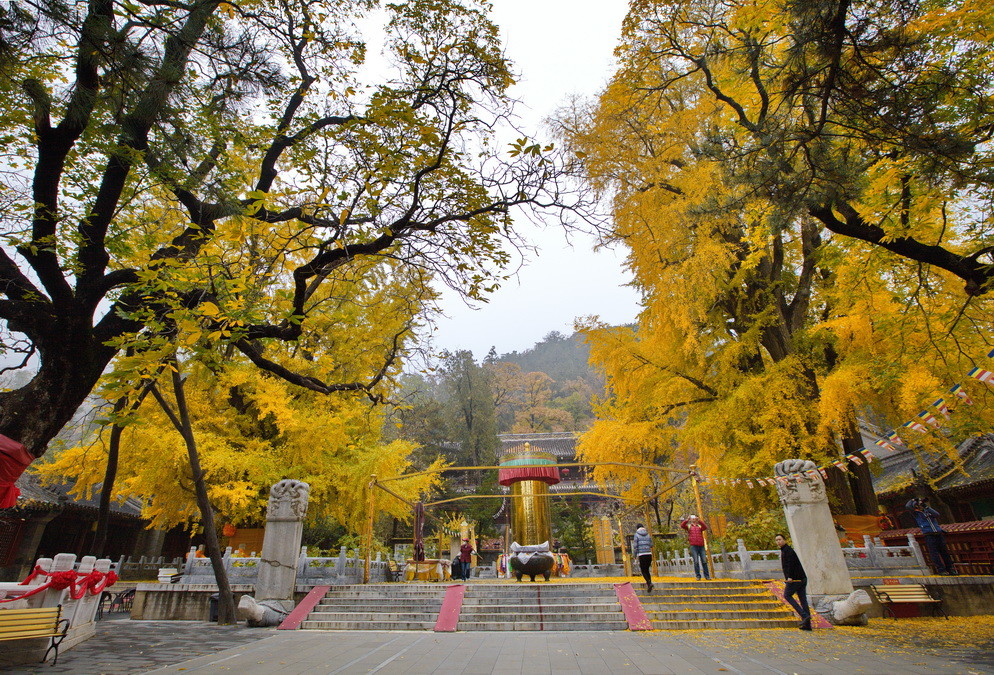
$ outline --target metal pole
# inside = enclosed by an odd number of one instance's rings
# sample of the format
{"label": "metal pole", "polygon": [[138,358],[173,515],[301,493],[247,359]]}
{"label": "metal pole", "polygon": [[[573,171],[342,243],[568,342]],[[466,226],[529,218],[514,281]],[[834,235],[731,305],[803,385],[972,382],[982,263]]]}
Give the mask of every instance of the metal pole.
{"label": "metal pole", "polygon": [[363,584],[370,584],[371,551],[373,542],[374,506],[374,487],[376,484],[376,475],[372,474],[367,486],[368,498],[368,507],[367,521],[365,531],[365,554],[363,578]]}
{"label": "metal pole", "polygon": [[618,522],[619,535],[621,542],[623,567],[625,576],[628,577],[632,576],[632,570],[630,557],[628,553],[628,548],[622,521],[619,517]]}
{"label": "metal pole", "polygon": [[[700,518],[703,523],[708,523],[704,515],[699,488],[699,478],[696,465],[692,465],[690,470],[697,509]],[[709,577],[715,577],[712,573],[713,569],[710,563],[711,562],[709,545],[706,530],[701,532],[704,540],[705,554],[705,558],[704,565]]]}

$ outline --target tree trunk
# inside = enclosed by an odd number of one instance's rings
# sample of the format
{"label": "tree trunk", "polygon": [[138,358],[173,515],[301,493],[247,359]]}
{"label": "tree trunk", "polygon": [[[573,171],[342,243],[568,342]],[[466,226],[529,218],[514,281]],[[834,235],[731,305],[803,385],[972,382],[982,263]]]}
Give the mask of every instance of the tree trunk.
{"label": "tree trunk", "polygon": [[[117,472],[119,454],[120,440],[123,428],[115,423],[111,429],[108,451],[108,456],[104,479],[101,489],[95,535],[94,540],[92,554],[99,558],[103,557],[108,532],[110,503]],[[121,397],[115,405],[115,412],[119,412],[118,405],[125,399]]]}
{"label": "tree trunk", "polygon": [[833,466],[826,466],[828,477],[825,482],[830,505],[833,513],[846,514],[853,514],[857,512],[851,485],[848,478],[848,473]]}
{"label": "tree trunk", "polygon": [[135,399],[131,399],[127,396],[123,396],[115,402],[112,418],[114,422],[111,428],[108,451],[108,457],[104,480],[102,484],[98,510],[97,527],[95,534],[92,554],[99,558],[103,556],[109,527],[109,517],[110,503],[116,478],[119,457],[120,441],[123,430],[116,418],[125,408],[129,407],[133,410],[137,410],[149,392],[155,379],[151,379],[142,389]]}
{"label": "tree trunk", "polygon": [[69,327],[64,327],[67,332],[60,345],[46,349],[39,369],[32,380],[22,387],[8,392],[0,392],[0,433],[25,445],[36,458],[46,453],[49,443],[65,426],[88,397],[114,353],[114,349],[100,346],[90,347],[85,339],[74,339]]}
{"label": "tree trunk", "polygon": [[185,399],[183,380],[177,369],[171,371],[174,394],[176,399],[177,413],[173,412],[157,388],[153,387],[152,392],[158,402],[183,437],[188,453],[202,525],[204,529],[205,546],[210,559],[218,587],[219,599],[218,624],[233,624],[236,620],[234,600],[223,562],[216,527],[197,447]]}
{"label": "tree trunk", "polygon": [[849,481],[851,488],[856,514],[861,515],[878,515],[878,503],[873,486],[869,468],[869,461],[858,452],[862,447],[862,438],[855,423],[851,421],[842,440],[845,455],[855,457],[862,461],[861,465],[850,461]]}

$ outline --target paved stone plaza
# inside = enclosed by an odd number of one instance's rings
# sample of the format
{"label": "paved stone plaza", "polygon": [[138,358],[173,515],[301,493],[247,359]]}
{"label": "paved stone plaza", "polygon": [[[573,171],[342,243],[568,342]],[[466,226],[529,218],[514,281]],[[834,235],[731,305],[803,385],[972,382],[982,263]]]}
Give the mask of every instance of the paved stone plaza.
{"label": "paved stone plaza", "polygon": [[100,622],[97,637],[62,655],[58,667],[44,666],[13,671],[19,673],[119,674],[124,673],[276,673],[280,675],[348,673],[393,673],[409,675],[424,673],[463,673],[470,675],[513,673],[799,673],[994,673],[994,627],[990,617],[874,621],[871,627],[819,630],[807,634],[787,629],[745,631],[565,632],[504,632],[439,634],[427,632],[280,631],[189,622],[147,622],[122,619]]}

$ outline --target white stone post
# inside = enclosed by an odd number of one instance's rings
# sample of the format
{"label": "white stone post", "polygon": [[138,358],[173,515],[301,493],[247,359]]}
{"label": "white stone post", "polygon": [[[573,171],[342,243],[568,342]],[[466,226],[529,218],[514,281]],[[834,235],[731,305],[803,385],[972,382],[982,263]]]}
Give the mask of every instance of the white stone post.
{"label": "white stone post", "polygon": [[825,485],[813,462],[806,460],[787,460],[774,466],[775,476],[787,478],[776,481],[778,493],[784,509],[793,547],[798,555],[807,575],[807,591],[809,595],[846,594],[853,592],[853,588],[829,507]]}
{"label": "white stone post", "polygon": [[825,486],[815,464],[808,460],[793,459],[780,462],[774,466],[778,494],[783,506],[793,547],[801,561],[807,576],[807,593],[810,602],[819,613],[833,623],[866,624],[864,610],[871,604],[865,591],[854,592],[847,566],[830,511]]}
{"label": "white stone post", "polygon": [[263,626],[277,625],[294,606],[294,594],[302,539],[303,521],[306,515],[309,495],[309,485],[303,481],[287,479],[279,482],[272,486],[267,507],[266,525],[254,599],[246,595],[239,603],[239,608],[247,618],[250,625]]}

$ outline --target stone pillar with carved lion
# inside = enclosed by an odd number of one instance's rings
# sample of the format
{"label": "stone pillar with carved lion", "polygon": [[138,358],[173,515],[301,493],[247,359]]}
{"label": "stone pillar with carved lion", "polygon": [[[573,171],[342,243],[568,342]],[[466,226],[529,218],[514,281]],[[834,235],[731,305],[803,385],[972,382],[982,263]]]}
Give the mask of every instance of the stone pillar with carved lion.
{"label": "stone pillar with carved lion", "polygon": [[288,479],[274,484],[271,489],[267,509],[266,524],[254,598],[247,595],[243,596],[239,603],[240,612],[250,626],[277,626],[294,607],[294,592],[304,519],[306,515],[310,488],[306,482]]}
{"label": "stone pillar with carved lion", "polygon": [[854,591],[830,510],[825,486],[815,464],[809,460],[791,459],[776,464],[774,470],[778,494],[784,510],[792,544],[807,574],[807,595],[812,606],[830,622],[838,624],[866,624],[864,612],[871,603],[865,591]]}

